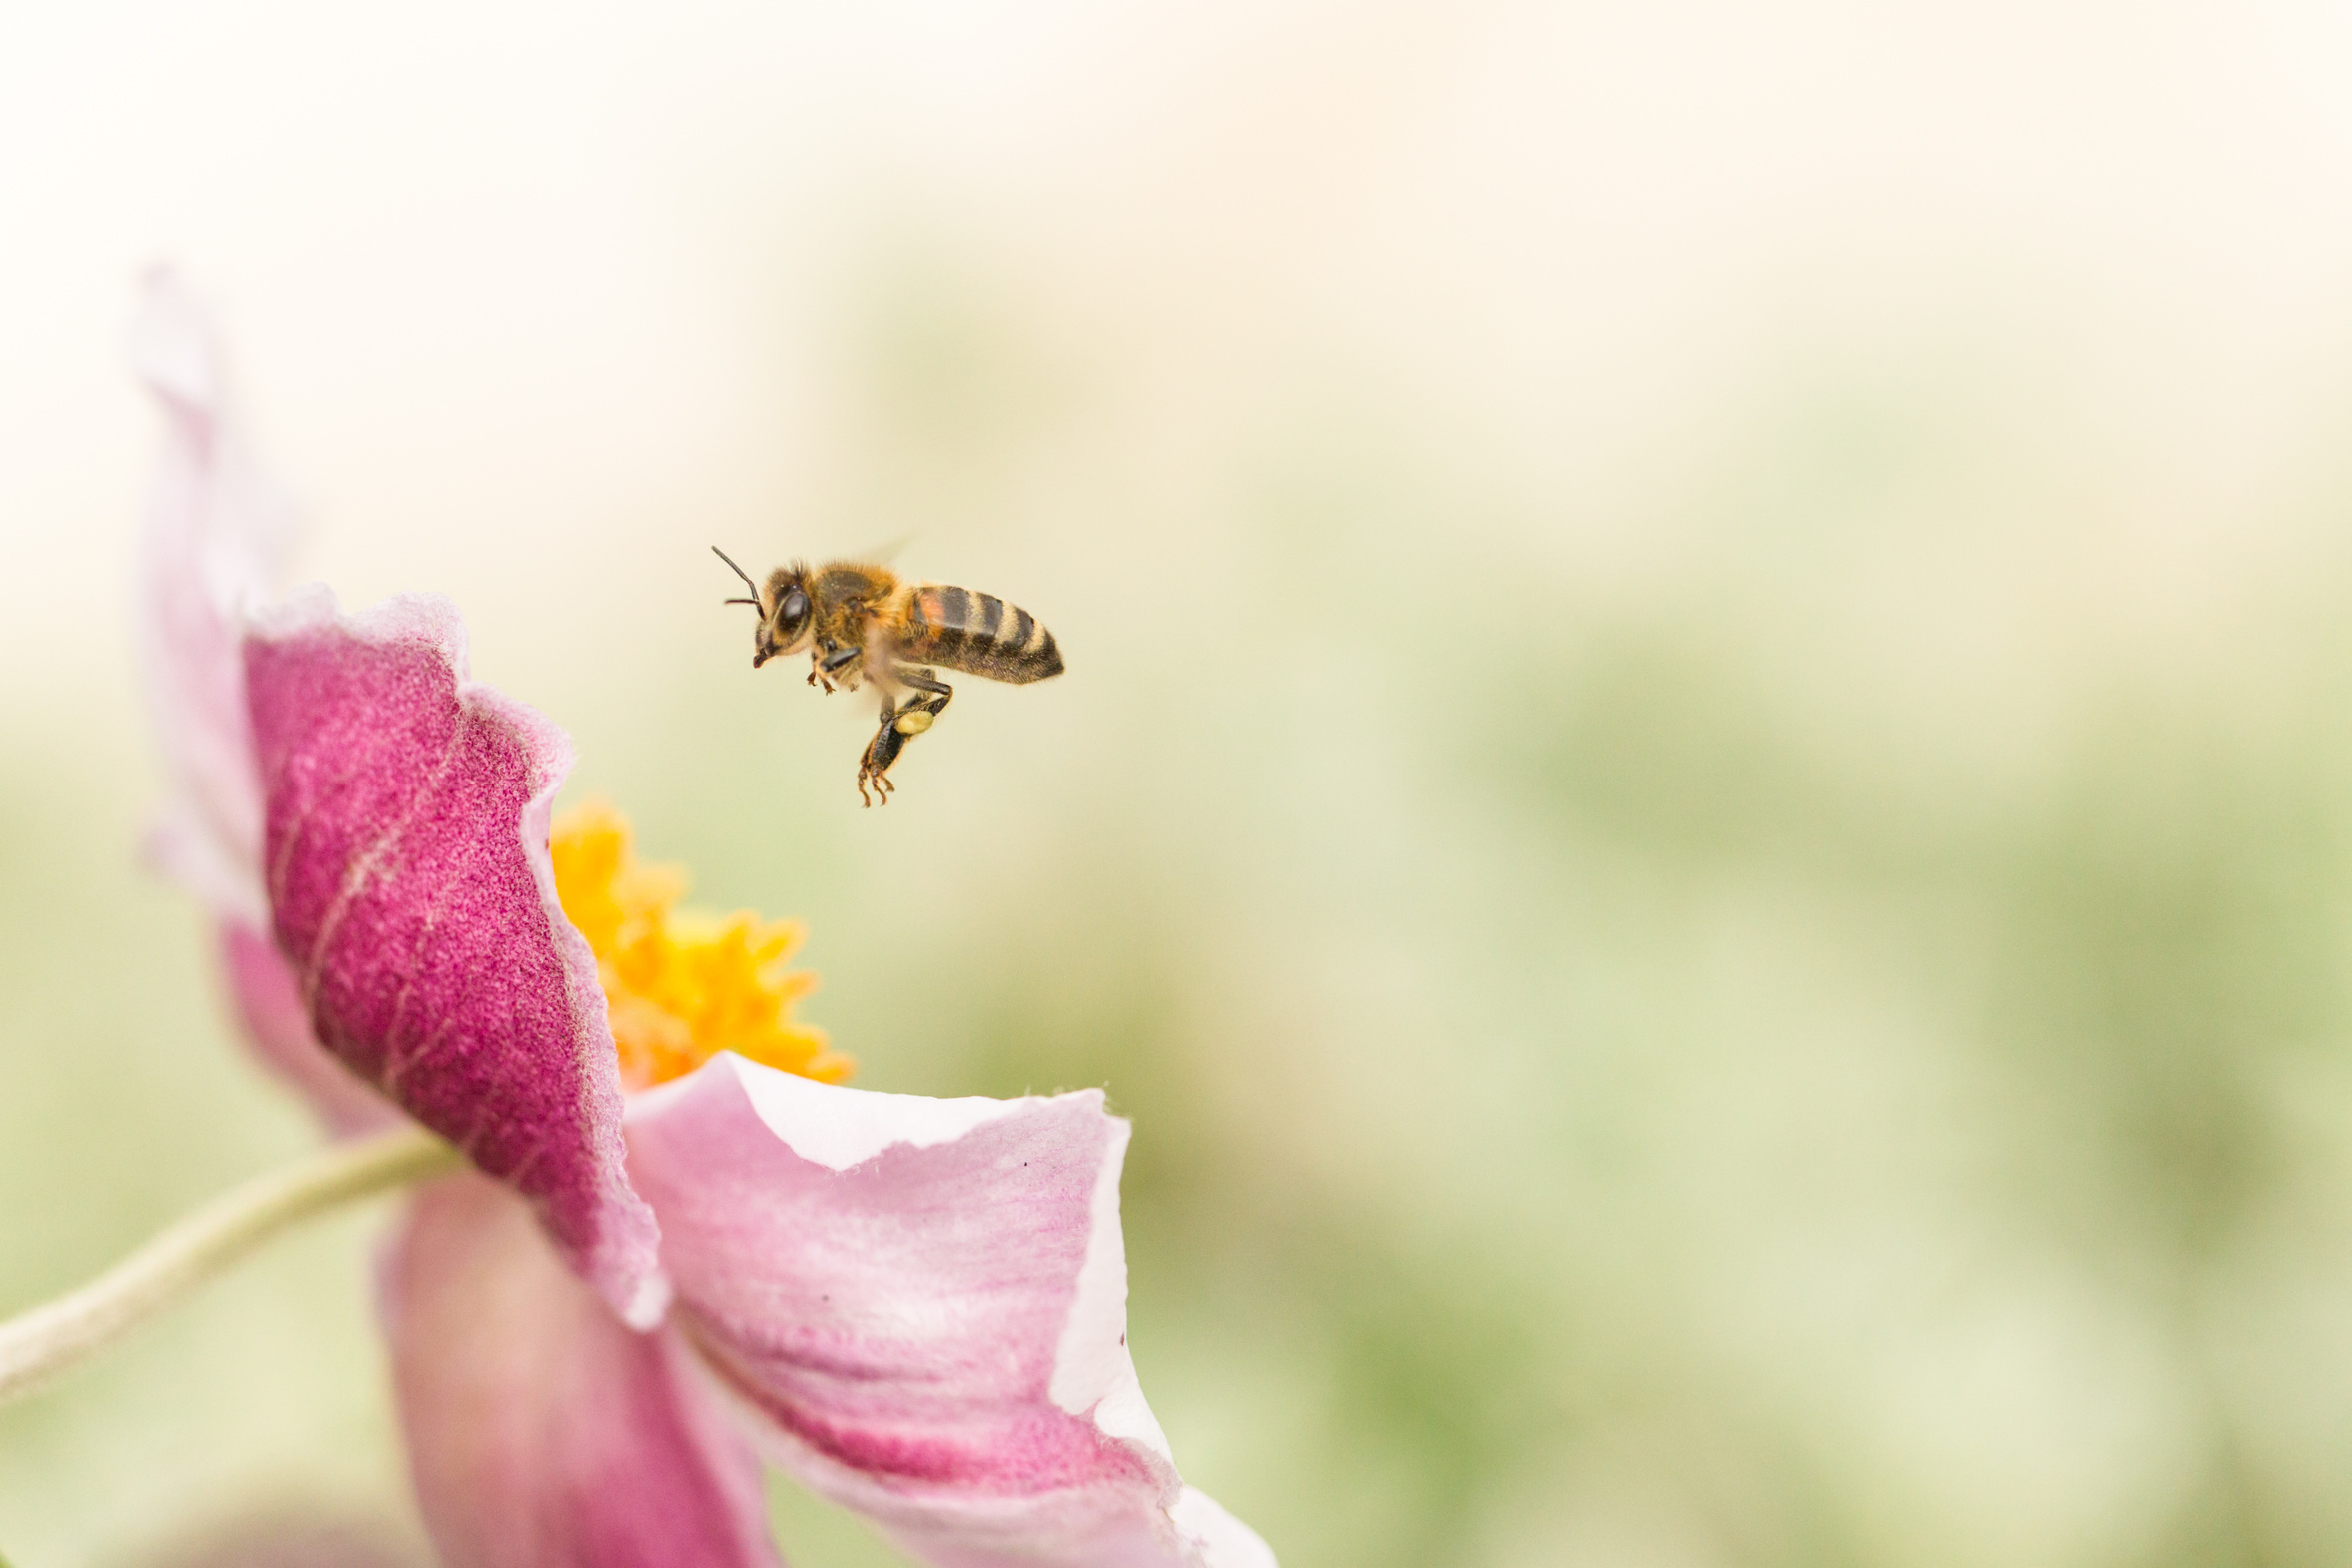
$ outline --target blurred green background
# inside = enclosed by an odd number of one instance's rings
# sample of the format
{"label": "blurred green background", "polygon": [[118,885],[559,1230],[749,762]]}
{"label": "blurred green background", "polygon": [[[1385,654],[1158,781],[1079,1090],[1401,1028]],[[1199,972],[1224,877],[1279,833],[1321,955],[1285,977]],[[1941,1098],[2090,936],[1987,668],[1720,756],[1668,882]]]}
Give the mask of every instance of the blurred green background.
{"label": "blurred green background", "polygon": [[[256,442],[311,521],[301,566],[355,603],[418,587],[458,600],[481,677],[555,716],[652,855],[690,864],[703,902],[805,918],[826,988],[807,1006],[882,1089],[955,1095],[1103,1084],[1137,1128],[1124,1192],[1136,1361],[1188,1477],[1256,1526],[1289,1566],[2318,1565],[2352,1559],[2352,29],[2328,9],[2278,6],[1071,6],[1001,3],[860,7],[423,5],[376,17],[284,5],[17,9],[0,21],[0,1310],[76,1283],[200,1198],[308,1145],[310,1129],[238,1055],[194,912],[134,860],[155,785],[127,648],[128,557],[153,429],[118,362],[137,266],[170,254],[220,305]],[[273,1529],[421,1563],[367,1307],[372,1213],[288,1239],[117,1353],[0,1412],[0,1549],[20,1568],[259,1561]],[[854,797],[868,711],[748,666],[750,624],[710,543],[754,565],[904,538],[902,569],[1007,595],[1056,630],[1070,674],[1031,690],[967,685],[879,812]],[[800,1568],[897,1562],[859,1524],[777,1483],[778,1537]]]}

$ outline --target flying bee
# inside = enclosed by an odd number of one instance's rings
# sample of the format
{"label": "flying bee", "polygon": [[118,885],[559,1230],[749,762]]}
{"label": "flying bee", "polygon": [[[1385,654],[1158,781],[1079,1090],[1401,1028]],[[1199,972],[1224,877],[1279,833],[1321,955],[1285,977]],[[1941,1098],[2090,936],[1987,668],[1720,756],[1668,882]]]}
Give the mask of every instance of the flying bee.
{"label": "flying bee", "polygon": [[910,738],[928,730],[950,702],[954,689],[937,678],[934,666],[1016,685],[1057,677],[1064,668],[1053,634],[1027,612],[989,595],[949,585],[903,581],[883,566],[852,561],[833,561],[814,569],[799,561],[772,571],[764,588],[714,545],[718,556],[752,589],[752,597],[725,600],[757,609],[753,666],[810,647],[809,685],[854,692],[869,681],[881,696],[880,727],[862,755],[857,783],[863,803],[886,802],[895,788],[886,775]]}

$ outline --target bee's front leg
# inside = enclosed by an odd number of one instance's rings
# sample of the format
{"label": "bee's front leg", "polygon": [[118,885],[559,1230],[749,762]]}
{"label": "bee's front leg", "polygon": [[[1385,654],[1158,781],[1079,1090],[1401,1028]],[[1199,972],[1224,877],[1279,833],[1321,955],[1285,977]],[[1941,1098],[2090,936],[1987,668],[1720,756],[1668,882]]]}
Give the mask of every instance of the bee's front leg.
{"label": "bee's front leg", "polygon": [[812,653],[812,668],[808,684],[822,685],[829,696],[837,689],[833,678],[860,659],[863,651],[855,647],[845,648],[827,644]]}

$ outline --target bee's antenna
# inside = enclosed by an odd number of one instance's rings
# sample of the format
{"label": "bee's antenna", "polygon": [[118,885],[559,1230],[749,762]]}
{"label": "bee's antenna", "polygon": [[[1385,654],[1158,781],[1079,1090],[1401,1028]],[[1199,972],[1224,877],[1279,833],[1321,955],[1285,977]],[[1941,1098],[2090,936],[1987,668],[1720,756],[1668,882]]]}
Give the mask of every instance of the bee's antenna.
{"label": "bee's antenna", "polygon": [[734,598],[723,601],[723,604],[748,604],[757,609],[762,608],[761,601],[756,597],[759,591],[758,586],[743,569],[714,544],[712,548],[715,554],[735,571],[753,591],[755,597],[748,599]]}

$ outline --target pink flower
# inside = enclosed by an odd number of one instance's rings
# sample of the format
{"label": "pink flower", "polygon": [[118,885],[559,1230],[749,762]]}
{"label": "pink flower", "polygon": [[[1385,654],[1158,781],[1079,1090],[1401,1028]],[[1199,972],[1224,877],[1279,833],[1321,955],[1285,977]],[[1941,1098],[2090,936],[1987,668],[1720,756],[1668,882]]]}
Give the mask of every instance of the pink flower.
{"label": "pink flower", "polygon": [[[318,587],[270,604],[278,510],[236,443],[204,319],[169,278],[158,279],[138,325],[135,360],[169,421],[142,561],[146,673],[173,787],[154,853],[214,914],[237,1007],[262,1057],[341,1133],[411,1117],[460,1146],[474,1169],[420,1191],[387,1254],[382,1307],[416,1486],[428,1527],[453,1568],[772,1564],[757,1454],[874,1519],[915,1555],[937,1564],[1253,1568],[1274,1561],[1257,1536],[1179,1478],[1127,1354],[1118,1176],[1129,1131],[1094,1091],[1022,1100],[939,1100],[857,1091],[800,1075],[847,1066],[806,1032],[754,1024],[813,1045],[794,1073],[746,1059],[743,1035],[625,988],[634,949],[594,919],[595,943],[567,918],[549,849],[551,800],[571,762],[565,735],[538,713],[467,678],[463,625],[445,600],[406,596],[353,616]],[[623,1037],[668,1040],[653,1086],[626,1094],[613,1021],[645,1006]],[[757,965],[788,942],[745,925],[707,938]]]}

